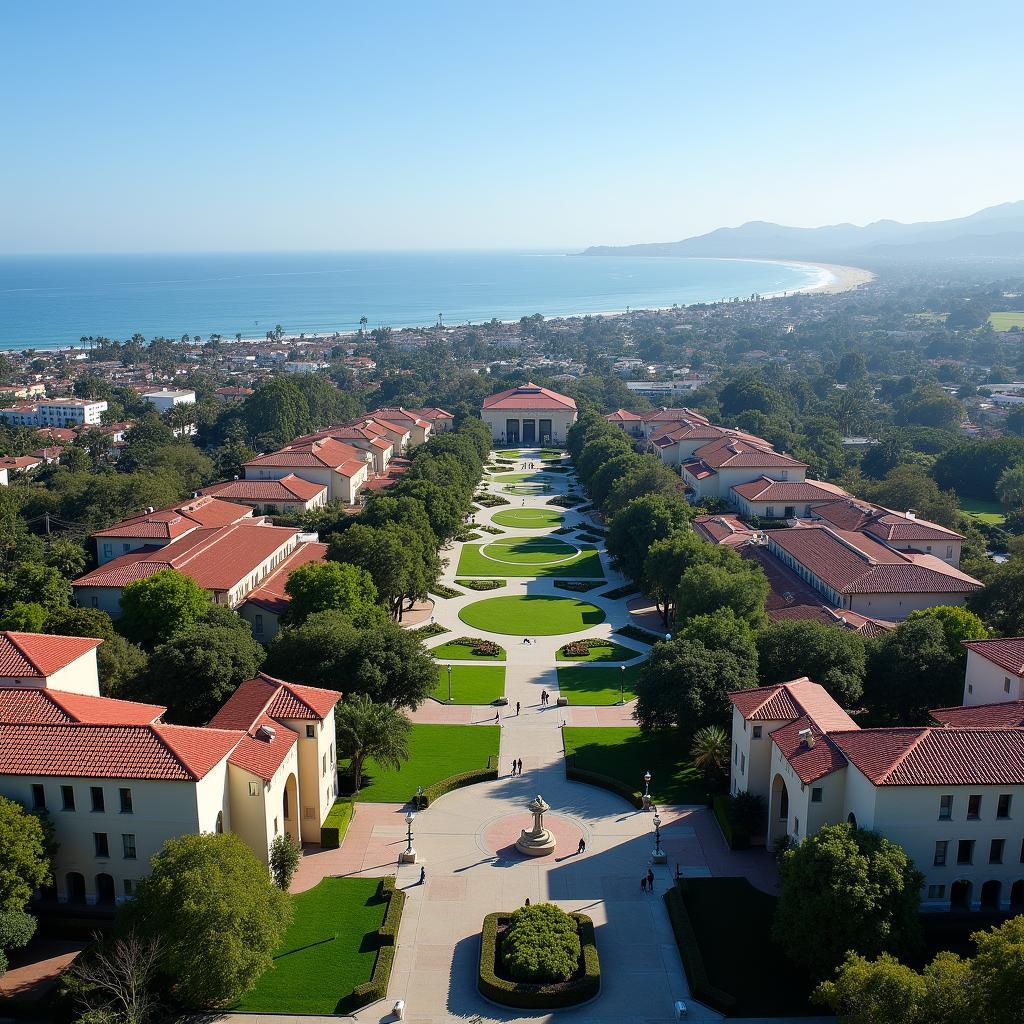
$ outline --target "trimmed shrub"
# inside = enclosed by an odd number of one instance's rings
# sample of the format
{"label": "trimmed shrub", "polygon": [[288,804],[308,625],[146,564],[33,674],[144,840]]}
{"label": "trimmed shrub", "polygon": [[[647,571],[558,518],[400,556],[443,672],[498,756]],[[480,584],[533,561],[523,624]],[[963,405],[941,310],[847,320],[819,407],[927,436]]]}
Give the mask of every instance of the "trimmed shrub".
{"label": "trimmed shrub", "polygon": [[723,835],[729,847],[734,850],[748,849],[750,837],[745,830],[735,827],[731,819],[730,796],[723,794],[719,794],[713,798],[713,809]]}
{"label": "trimmed shrub", "polygon": [[735,1005],[734,997],[713,985],[710,981],[696,935],[678,884],[665,893],[664,898],[675,937],[691,992],[694,997],[723,1013],[728,1014]]}
{"label": "trimmed shrub", "polygon": [[344,1003],[345,1012],[350,1012],[385,998],[393,966],[398,932],[406,897],[402,890],[396,889],[394,876],[389,876],[380,880],[378,895],[389,900],[383,923],[377,932],[378,949],[373,971],[369,981],[355,987]]}
{"label": "trimmed shrub", "polygon": [[596,997],[600,991],[600,967],[594,928],[590,918],[581,914],[570,915],[577,925],[581,950],[578,976],[567,982],[541,984],[509,980],[499,977],[496,970],[498,959],[499,929],[510,921],[512,915],[496,913],[485,916],[481,937],[481,950],[478,979],[478,988],[481,994],[496,1003],[517,1008],[532,1009],[551,1009],[576,1005]]}
{"label": "trimmed shrub", "polygon": [[640,593],[634,585],[626,585],[609,590],[599,596],[606,599],[614,600],[634,595]]}
{"label": "trimmed shrub", "polygon": [[581,947],[576,923],[567,913],[553,904],[545,903],[520,908],[513,912],[508,927],[501,938],[500,947],[501,962],[513,980],[544,983],[570,980],[578,968]]}
{"label": "trimmed shrub", "polygon": [[505,586],[507,581],[494,579],[487,580],[465,579],[457,579],[456,582],[461,586],[474,591],[487,591],[501,588]]}
{"label": "trimmed shrub", "polygon": [[664,639],[664,635],[651,632],[651,631],[629,624],[614,631],[619,634],[644,643],[651,644],[658,643]]}
{"label": "trimmed shrub", "polygon": [[[440,780],[432,785],[424,788],[420,805],[424,807],[447,793],[459,788],[483,782],[496,780],[498,776],[497,767],[489,765],[485,768],[462,773]],[[415,803],[417,799],[415,793],[410,799],[410,803]]]}
{"label": "trimmed shrub", "polygon": [[449,629],[437,623],[429,624],[412,629],[410,632],[423,638],[428,638],[448,632]]}
{"label": "trimmed shrub", "polygon": [[561,579],[555,579],[553,585],[557,588],[573,592],[587,592],[602,585],[602,581],[565,580]]}
{"label": "trimmed shrub", "polygon": [[441,583],[436,583],[428,588],[429,593],[444,598],[449,599],[463,596],[462,592]]}
{"label": "trimmed shrub", "polygon": [[634,790],[619,780],[599,773],[575,767],[575,755],[571,755],[565,758],[565,776],[570,781],[574,781],[606,789],[625,799],[638,809],[643,807],[643,796],[638,790]]}
{"label": "trimmed shrub", "polygon": [[335,849],[339,847],[346,833],[354,811],[354,805],[351,800],[343,799],[337,799],[328,813],[321,828],[321,836],[320,843],[323,848],[330,849]]}

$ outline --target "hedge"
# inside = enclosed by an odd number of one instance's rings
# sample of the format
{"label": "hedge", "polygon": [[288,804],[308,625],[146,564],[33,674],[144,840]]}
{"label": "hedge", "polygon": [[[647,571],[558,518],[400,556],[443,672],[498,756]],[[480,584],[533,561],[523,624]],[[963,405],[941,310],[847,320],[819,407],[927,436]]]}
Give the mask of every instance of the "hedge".
{"label": "hedge", "polygon": [[660,634],[629,624],[614,631],[616,633],[641,642],[649,644],[653,644],[664,640],[664,634]]}
{"label": "hedge", "polygon": [[507,580],[491,579],[457,579],[456,582],[461,586],[476,591],[485,591],[498,589],[506,585]]}
{"label": "hedge", "polygon": [[638,809],[643,809],[643,798],[641,793],[615,778],[587,770],[577,768],[574,763],[575,755],[570,755],[566,758],[565,767],[565,775],[568,780],[579,782],[609,790],[625,799]]}
{"label": "hedge", "polygon": [[713,809],[724,837],[731,850],[741,850],[749,848],[750,842],[750,836],[746,829],[737,826],[733,824],[730,813],[731,805],[731,798],[725,794],[719,794],[713,798]]}
{"label": "hedge", "polygon": [[462,592],[456,589],[452,588],[440,583],[435,583],[428,588],[429,593],[445,599],[449,599],[464,596]]}
{"label": "hedge", "polygon": [[394,876],[381,879],[377,894],[388,899],[388,906],[383,923],[377,932],[378,948],[374,967],[369,981],[355,987],[351,995],[346,1001],[346,1008],[349,1012],[378,1001],[385,999],[394,961],[398,931],[407,895],[402,890],[396,889]]}
{"label": "hedge", "polygon": [[[438,798],[456,789],[479,783],[496,780],[498,776],[498,770],[496,764],[492,767],[489,762],[497,759],[489,758],[488,767],[458,774],[439,781],[430,786],[424,788],[420,802],[420,807],[425,807]],[[418,796],[414,793],[409,802],[415,804]]]}
{"label": "hedge", "polygon": [[600,595],[602,598],[614,600],[640,593],[634,585],[624,585],[607,591]]}
{"label": "hedge", "polygon": [[584,914],[571,914],[578,926],[582,949],[583,975],[574,981],[554,985],[509,981],[498,977],[495,970],[499,926],[507,923],[512,915],[507,913],[492,913],[485,916],[481,935],[478,986],[481,995],[501,1005],[527,1009],[552,1009],[577,1005],[596,997],[600,991],[600,967],[593,922]]}
{"label": "hedge", "polygon": [[339,847],[348,829],[354,809],[354,803],[349,799],[337,799],[325,819],[321,827],[320,846],[327,849],[335,849]]}
{"label": "hedge", "polygon": [[448,628],[442,626],[438,623],[428,623],[426,625],[409,630],[412,634],[424,638],[428,638],[445,633],[449,632]]}
{"label": "hedge", "polygon": [[696,999],[725,1014],[729,1014],[737,1002],[733,996],[713,985],[710,981],[699,945],[678,882],[664,894],[664,898],[680,955],[692,995]]}

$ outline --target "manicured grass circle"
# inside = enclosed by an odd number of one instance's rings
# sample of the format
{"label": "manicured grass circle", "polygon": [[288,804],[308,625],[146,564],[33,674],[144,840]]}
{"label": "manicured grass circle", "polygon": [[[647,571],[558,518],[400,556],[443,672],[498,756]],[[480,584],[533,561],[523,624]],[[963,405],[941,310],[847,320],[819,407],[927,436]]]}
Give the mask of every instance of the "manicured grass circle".
{"label": "manicured grass circle", "polygon": [[580,631],[604,622],[605,613],[593,605],[575,599],[540,595],[522,595],[493,598],[476,602],[465,607],[459,613],[460,620],[482,631],[508,635],[555,635]]}
{"label": "manicured grass circle", "polygon": [[563,521],[563,516],[551,509],[545,508],[520,508],[503,510],[492,516],[492,521],[498,525],[515,528],[538,529],[559,526]]}
{"label": "manicured grass circle", "polygon": [[502,537],[489,542],[480,548],[480,553],[485,557],[500,563],[511,564],[526,564],[538,566],[552,566],[566,561],[577,555],[580,550],[576,545],[556,537]]}

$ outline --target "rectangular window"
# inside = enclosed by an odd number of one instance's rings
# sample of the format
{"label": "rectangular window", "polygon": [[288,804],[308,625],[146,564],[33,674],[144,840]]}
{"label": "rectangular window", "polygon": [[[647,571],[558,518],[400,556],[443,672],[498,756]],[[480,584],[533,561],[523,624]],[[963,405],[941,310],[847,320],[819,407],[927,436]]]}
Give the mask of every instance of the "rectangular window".
{"label": "rectangular window", "polygon": [[758,725],[754,726],[753,725],[752,734],[753,739],[760,739],[762,736],[762,726]]}
{"label": "rectangular window", "polygon": [[310,806],[305,806],[303,809],[303,817],[308,820],[315,818],[315,808]]}
{"label": "rectangular window", "polygon": [[951,820],[952,816],[953,802],[952,794],[940,795],[940,804],[938,816],[939,820]]}
{"label": "rectangular window", "polygon": [[315,726],[307,723],[306,730],[306,738],[315,738]]}
{"label": "rectangular window", "polygon": [[109,857],[109,850],[108,837],[106,833],[94,833],[94,840],[95,856],[103,858]]}
{"label": "rectangular window", "polygon": [[957,855],[957,865],[969,865],[973,863],[974,840],[961,840],[958,842]]}
{"label": "rectangular window", "polygon": [[946,558],[953,558],[953,545],[948,545],[946,549]]}
{"label": "rectangular window", "polygon": [[1010,681],[1009,677],[1004,677],[1004,693],[1010,693]]}
{"label": "rectangular window", "polygon": [[1011,794],[1002,794],[998,796],[997,811],[997,818],[1002,819],[1008,819],[1010,816],[1012,798]]}
{"label": "rectangular window", "polygon": [[32,788],[33,808],[37,810],[42,810],[46,808],[45,789],[42,784],[33,784]]}
{"label": "rectangular window", "polygon": [[98,596],[94,595],[90,599],[91,607],[98,608],[99,605]]}
{"label": "rectangular window", "polygon": [[745,754],[741,754],[741,758],[740,769],[741,774],[745,773]]}
{"label": "rectangular window", "polygon": [[978,820],[981,816],[982,795],[978,794],[969,796],[967,816],[968,820]]}
{"label": "rectangular window", "polygon": [[734,742],[734,764],[738,764],[738,745]]}
{"label": "rectangular window", "polygon": [[133,803],[132,790],[129,788],[119,788],[120,807],[121,813],[128,814],[133,813]]}
{"label": "rectangular window", "polygon": [[768,506],[766,509],[766,518],[775,518],[775,510],[773,506]]}
{"label": "rectangular window", "polygon": [[1003,860],[1003,855],[1005,840],[1001,838],[991,839],[990,845],[989,860],[989,864],[1001,864]]}
{"label": "rectangular window", "polygon": [[947,861],[948,841],[936,841],[933,862],[933,866],[945,866]]}
{"label": "rectangular window", "polygon": [[91,807],[93,812],[103,812],[105,808],[104,792],[102,787],[96,786],[90,787]]}
{"label": "rectangular window", "polygon": [[326,775],[327,770],[327,766],[326,753],[322,757],[322,775]]}
{"label": "rectangular window", "polygon": [[136,838],[134,834],[122,834],[123,855],[125,859],[136,859]]}
{"label": "rectangular window", "polygon": [[73,786],[67,785],[61,785],[62,808],[66,811],[75,811],[75,796]]}
{"label": "rectangular window", "polygon": [[259,795],[259,784],[254,781],[249,781],[249,793],[250,797]]}
{"label": "rectangular window", "polygon": [[263,618],[262,614],[254,615],[253,633],[262,634],[264,630],[263,623]]}
{"label": "rectangular window", "polygon": [[932,884],[934,885],[929,885],[927,891],[928,899],[932,900],[943,899],[945,896],[945,885],[939,884]]}
{"label": "rectangular window", "polygon": [[104,559],[110,559],[113,557],[112,550],[112,544],[108,543],[103,543],[103,555]]}
{"label": "rectangular window", "polygon": [[134,893],[134,879],[125,879],[123,884],[125,897],[131,897]]}
{"label": "rectangular window", "polygon": [[273,821],[274,831],[275,836],[279,834],[279,826],[278,819],[276,816]]}
{"label": "rectangular window", "polygon": [[811,803],[821,803],[823,798],[823,792],[821,787],[812,787],[811,794]]}

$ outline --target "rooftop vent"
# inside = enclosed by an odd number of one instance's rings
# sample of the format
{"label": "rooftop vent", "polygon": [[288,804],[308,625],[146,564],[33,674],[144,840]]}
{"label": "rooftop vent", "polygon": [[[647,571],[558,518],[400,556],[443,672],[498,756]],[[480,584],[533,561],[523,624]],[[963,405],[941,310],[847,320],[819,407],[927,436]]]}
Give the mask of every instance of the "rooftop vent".
{"label": "rooftop vent", "polygon": [[912,509],[908,509],[905,514],[906,514],[906,518],[911,519],[916,519],[917,514],[916,510]]}
{"label": "rooftop vent", "polygon": [[814,735],[811,728],[803,728],[799,730],[798,734],[801,746],[810,749],[814,747],[815,741]]}
{"label": "rooftop vent", "polygon": [[273,727],[266,725],[261,725],[257,730],[255,736],[257,738],[268,743],[273,741],[276,735],[276,731]]}

